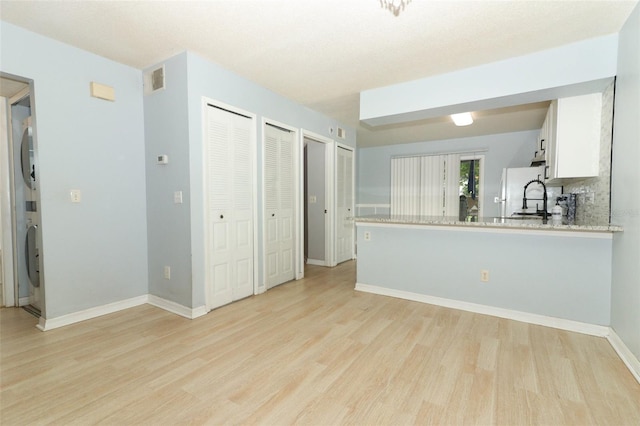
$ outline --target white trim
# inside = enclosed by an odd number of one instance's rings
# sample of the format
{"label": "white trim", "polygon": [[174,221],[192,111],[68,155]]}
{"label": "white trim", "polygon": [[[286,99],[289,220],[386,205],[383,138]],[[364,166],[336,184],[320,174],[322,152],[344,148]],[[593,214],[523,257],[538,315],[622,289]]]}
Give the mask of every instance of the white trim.
{"label": "white trim", "polygon": [[26,306],[30,304],[30,297],[28,296],[26,297],[19,297],[18,300],[18,305],[19,307]]}
{"label": "white trim", "polygon": [[326,264],[324,260],[322,260],[312,259],[308,258],[306,263],[310,265],[322,266],[326,266]]}
{"label": "white trim", "polygon": [[53,318],[46,319],[41,317],[37,328],[42,331],[46,331],[94,318],[144,304],[148,302],[148,295],[143,295],[132,298],[95,307],[72,313]]}
{"label": "white trim", "polygon": [[175,302],[153,295],[148,295],[148,299],[147,303],[151,305],[162,309],[167,311],[189,319],[194,319],[201,316],[205,315],[207,313],[207,309],[205,305],[200,306],[195,308],[190,308]]}
{"label": "white trim", "polygon": [[640,382],[640,362],[638,359],[625,344],[620,338],[615,331],[611,327],[609,334],[607,335],[607,339],[615,351],[629,370],[639,384]]}
{"label": "white trim", "polygon": [[355,290],[370,293],[398,298],[477,313],[529,323],[544,326],[591,335],[601,337],[607,337],[610,332],[609,327],[591,324],[565,319],[501,308],[438,297],[391,289],[360,283],[356,283]]}
{"label": "white trim", "polygon": [[144,295],[87,309],[53,318],[46,319],[40,316],[39,323],[36,327],[42,331],[46,331],[102,316],[145,304],[148,304],[188,319],[194,319],[204,315],[208,312],[205,305],[194,308],[190,308],[172,301],[153,295],[146,294]]}
{"label": "white trim", "polygon": [[480,223],[468,222],[464,225],[440,225],[437,223],[406,223],[370,222],[366,220],[361,220],[355,219],[356,226],[414,229],[418,227],[423,227],[435,231],[452,231],[511,234],[530,235],[538,235],[554,237],[568,237],[583,238],[606,239],[613,239],[613,231],[562,230],[550,229],[522,228],[518,228],[510,225],[496,224],[495,225]]}

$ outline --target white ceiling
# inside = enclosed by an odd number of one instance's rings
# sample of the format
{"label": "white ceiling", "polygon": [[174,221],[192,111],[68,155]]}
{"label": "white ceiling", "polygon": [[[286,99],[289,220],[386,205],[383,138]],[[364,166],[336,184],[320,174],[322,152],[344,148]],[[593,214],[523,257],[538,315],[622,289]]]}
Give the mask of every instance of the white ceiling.
{"label": "white ceiling", "polygon": [[536,1],[522,0],[500,1],[440,1],[414,0],[397,16],[382,8],[379,0],[222,0],[200,1],[2,1],[0,5],[0,19],[111,59],[141,69],[185,50],[192,51],[279,94],[358,128],[358,146],[368,146],[449,138],[539,128],[544,117],[542,105],[475,113],[477,123],[467,128],[456,128],[445,117],[405,125],[368,128],[359,124],[359,93],[364,90],[430,76],[530,53],[585,39],[618,32],[638,1]]}

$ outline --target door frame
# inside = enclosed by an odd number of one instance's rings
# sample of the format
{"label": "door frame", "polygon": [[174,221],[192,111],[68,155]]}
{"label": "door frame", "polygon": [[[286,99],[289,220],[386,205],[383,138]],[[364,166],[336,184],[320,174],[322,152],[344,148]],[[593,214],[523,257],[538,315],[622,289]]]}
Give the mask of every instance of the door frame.
{"label": "door frame", "polygon": [[336,142],[332,139],[318,134],[305,129],[301,129],[299,143],[299,155],[298,160],[300,167],[300,172],[298,178],[299,186],[301,194],[299,203],[297,207],[299,222],[297,245],[298,252],[303,254],[297,259],[296,268],[296,276],[298,280],[304,277],[304,205],[305,201],[303,192],[304,184],[304,176],[307,170],[302,170],[304,163],[304,138],[325,144],[325,195],[327,215],[325,222],[325,266],[331,267],[336,266],[335,257],[335,183],[335,150]]}
{"label": "door frame", "polygon": [[[352,197],[350,210],[355,217],[355,192],[356,160],[355,156],[356,152],[354,147],[339,142],[335,142],[335,146],[334,155],[335,173],[337,173],[338,151],[341,148],[352,152],[351,181],[351,191]],[[351,254],[350,259],[355,259],[355,226],[353,226],[351,230]],[[337,266],[337,226],[333,226],[334,240],[336,246],[333,252],[335,257],[332,260],[333,266]],[[337,210],[337,177],[334,181],[335,188],[333,192],[335,197],[334,204]]]}
{"label": "door frame", "polygon": [[293,218],[294,222],[293,227],[294,237],[294,279],[300,279],[298,267],[300,256],[304,262],[304,256],[298,243],[298,235],[300,231],[299,222],[299,217],[300,199],[304,199],[301,193],[303,187],[300,180],[301,158],[300,146],[297,142],[301,133],[298,128],[286,124],[266,117],[262,117],[261,124],[261,142],[260,146],[261,164],[261,171],[260,175],[261,181],[260,214],[261,218],[262,258],[262,263],[261,267],[263,279],[259,287],[260,292],[267,291],[267,275],[266,248],[266,218],[264,214],[265,210],[265,147],[266,143],[265,130],[267,125],[271,125],[277,127],[293,132],[293,184],[294,201]]}
{"label": "door frame", "polygon": [[258,253],[258,234],[257,230],[258,222],[258,198],[256,146],[257,137],[256,124],[256,114],[211,98],[204,96],[202,98],[202,163],[203,213],[204,222],[203,226],[204,230],[204,273],[205,305],[208,312],[212,310],[211,291],[211,287],[213,283],[210,274],[210,263],[209,265],[210,251],[208,242],[209,230],[209,212],[207,206],[207,195],[208,191],[207,178],[207,156],[208,152],[207,141],[207,108],[211,105],[246,117],[252,121],[250,139],[251,152],[252,184],[252,189],[253,193],[252,200],[253,240],[253,295],[258,294],[258,269],[257,265]]}
{"label": "door frame", "polygon": [[14,171],[10,113],[11,99],[2,97],[0,108],[0,119],[2,123],[0,130],[1,134],[0,153],[0,181],[2,191],[5,195],[0,200],[1,217],[2,257],[2,270],[3,300],[1,301],[3,306],[18,306],[16,295],[18,294],[16,290],[17,281],[15,277],[16,266],[14,260],[14,256],[16,240],[15,234],[14,183]]}

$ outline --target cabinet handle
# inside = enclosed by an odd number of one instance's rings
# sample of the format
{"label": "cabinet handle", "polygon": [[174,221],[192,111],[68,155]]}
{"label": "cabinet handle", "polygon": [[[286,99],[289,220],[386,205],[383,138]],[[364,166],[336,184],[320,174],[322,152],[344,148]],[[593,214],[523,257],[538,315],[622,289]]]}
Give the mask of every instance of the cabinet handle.
{"label": "cabinet handle", "polygon": [[273,214],[270,216],[275,217],[275,213],[271,213]]}
{"label": "cabinet handle", "polygon": [[549,166],[545,166],[544,173],[544,180],[545,180],[549,179],[548,170],[549,170]]}
{"label": "cabinet handle", "polygon": [[541,139],[540,144],[540,148],[543,152],[544,151],[546,150],[546,146],[545,148],[544,144],[546,140],[545,139]]}
{"label": "cabinet handle", "polygon": [[220,219],[223,219],[224,217],[225,216],[221,214],[220,217]]}

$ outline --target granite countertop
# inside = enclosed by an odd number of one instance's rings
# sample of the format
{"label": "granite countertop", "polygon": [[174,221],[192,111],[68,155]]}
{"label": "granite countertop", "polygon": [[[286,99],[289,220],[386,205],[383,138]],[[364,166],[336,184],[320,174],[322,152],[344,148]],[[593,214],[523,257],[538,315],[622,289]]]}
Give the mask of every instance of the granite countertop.
{"label": "granite countertop", "polygon": [[379,215],[365,216],[355,217],[354,222],[359,223],[402,224],[419,225],[473,227],[504,228],[526,229],[537,230],[560,231],[601,232],[623,232],[622,227],[610,224],[594,223],[568,223],[564,221],[561,223],[554,223],[550,218],[547,224],[543,224],[541,218],[514,218],[482,217],[467,221],[462,221],[455,217],[419,216]]}

